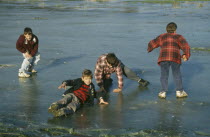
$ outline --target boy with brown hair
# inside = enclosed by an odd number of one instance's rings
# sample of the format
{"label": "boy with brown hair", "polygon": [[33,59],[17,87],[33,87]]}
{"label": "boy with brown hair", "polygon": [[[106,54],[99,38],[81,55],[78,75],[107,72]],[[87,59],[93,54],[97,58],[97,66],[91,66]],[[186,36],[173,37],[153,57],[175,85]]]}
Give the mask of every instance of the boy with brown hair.
{"label": "boy with brown hair", "polygon": [[108,53],[100,56],[97,61],[95,67],[95,77],[97,84],[100,88],[100,91],[106,91],[105,89],[106,81],[111,81],[112,83],[111,74],[115,72],[117,76],[118,82],[118,88],[114,89],[113,92],[121,92],[123,88],[123,75],[130,79],[138,82],[141,86],[146,87],[149,83],[148,81],[141,78],[134,72],[126,66],[118,59],[114,53]]}
{"label": "boy with brown hair", "polygon": [[83,77],[72,80],[67,80],[63,81],[61,85],[57,88],[59,89],[63,88],[66,89],[66,86],[70,86],[72,87],[65,92],[65,96],[60,100],[56,102],[52,103],[48,110],[48,112],[52,113],[55,117],[63,116],[66,115],[71,114],[78,110],[82,105],[87,103],[90,104],[94,104],[94,98],[96,98],[96,96],[99,100],[99,104],[108,104],[108,102],[105,102],[100,91],[96,93],[94,85],[92,82],[92,73],[90,70],[86,69],[82,72],[82,76]]}
{"label": "boy with brown hair", "polygon": [[[162,89],[158,96],[161,98],[166,98],[166,93],[168,89],[168,81],[169,71],[170,67],[171,67],[174,80],[176,87],[176,96],[177,98],[184,97],[188,97],[187,93],[183,90],[182,82],[182,78],[180,70],[181,63],[181,59],[182,57],[183,61],[187,61],[190,57],[190,47],[185,39],[182,35],[176,33],[177,26],[176,23],[172,22],[166,26],[166,29],[167,33],[162,34],[157,37],[149,42],[147,51],[150,52],[154,49],[160,47],[160,52],[158,60],[158,65],[160,65],[161,71],[161,76],[160,78]],[[183,52],[182,56],[180,53],[180,48]]]}
{"label": "boy with brown hair", "polygon": [[40,59],[40,55],[38,51],[39,41],[37,36],[33,34],[32,29],[27,27],[24,30],[24,34],[20,35],[19,38],[16,43],[16,49],[22,53],[24,58],[23,62],[22,63],[21,68],[19,70],[18,76],[21,77],[30,77],[30,73],[36,73],[35,69],[34,71],[34,66]]}

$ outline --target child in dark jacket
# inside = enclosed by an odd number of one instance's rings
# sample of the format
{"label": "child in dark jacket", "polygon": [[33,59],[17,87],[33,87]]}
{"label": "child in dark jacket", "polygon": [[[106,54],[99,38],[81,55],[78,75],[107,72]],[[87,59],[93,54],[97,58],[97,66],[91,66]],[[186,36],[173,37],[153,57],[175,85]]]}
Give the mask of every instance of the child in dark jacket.
{"label": "child in dark jacket", "polygon": [[82,74],[82,76],[83,77],[72,80],[69,80],[63,81],[61,85],[58,87],[59,89],[63,88],[66,89],[66,86],[71,86],[71,88],[67,90],[64,94],[65,94],[64,98],[56,102],[52,103],[48,110],[48,112],[52,113],[55,117],[57,117],[65,115],[74,113],[77,110],[84,104],[88,103],[90,104],[94,104],[94,98],[96,98],[96,96],[99,100],[99,104],[108,104],[108,102],[105,102],[103,99],[101,91],[96,94],[96,93],[94,85],[92,82],[92,72],[89,70],[85,69]]}

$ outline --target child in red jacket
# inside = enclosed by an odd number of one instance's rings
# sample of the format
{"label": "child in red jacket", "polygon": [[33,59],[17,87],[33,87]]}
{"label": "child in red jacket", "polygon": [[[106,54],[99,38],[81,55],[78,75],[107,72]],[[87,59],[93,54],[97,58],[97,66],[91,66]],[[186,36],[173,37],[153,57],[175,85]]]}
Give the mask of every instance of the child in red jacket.
{"label": "child in red jacket", "polygon": [[30,72],[35,73],[37,72],[33,69],[35,64],[40,60],[40,55],[38,51],[38,47],[39,41],[37,36],[32,33],[32,29],[27,27],[24,30],[24,34],[20,35],[20,36],[16,43],[16,49],[22,53],[24,58],[23,62],[22,63],[20,70],[19,68],[19,72],[18,76],[21,77],[30,77]]}

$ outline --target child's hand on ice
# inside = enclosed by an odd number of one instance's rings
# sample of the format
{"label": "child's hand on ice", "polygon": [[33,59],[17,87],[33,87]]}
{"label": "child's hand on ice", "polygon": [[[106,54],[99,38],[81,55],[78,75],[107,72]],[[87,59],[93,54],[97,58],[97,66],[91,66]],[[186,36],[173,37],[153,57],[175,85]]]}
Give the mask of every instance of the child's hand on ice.
{"label": "child's hand on ice", "polygon": [[62,89],[66,89],[66,82],[64,82],[57,88],[59,89],[64,88]]}
{"label": "child's hand on ice", "polygon": [[112,91],[117,93],[122,91],[122,89],[118,88],[119,89],[115,89]]}
{"label": "child's hand on ice", "polygon": [[110,103],[104,101],[102,97],[98,100],[100,101],[99,104],[105,104],[106,105]]}

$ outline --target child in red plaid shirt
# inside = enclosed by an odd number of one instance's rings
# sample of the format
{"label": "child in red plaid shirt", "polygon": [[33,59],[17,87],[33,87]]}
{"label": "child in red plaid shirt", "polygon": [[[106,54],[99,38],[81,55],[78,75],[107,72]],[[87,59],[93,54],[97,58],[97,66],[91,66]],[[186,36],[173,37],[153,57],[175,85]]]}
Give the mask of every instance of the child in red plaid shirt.
{"label": "child in red plaid shirt", "polygon": [[95,77],[97,85],[101,88],[100,89],[99,91],[105,91],[106,93],[106,86],[104,85],[110,85],[105,83],[112,83],[111,74],[115,72],[118,80],[118,88],[114,89],[113,92],[121,92],[123,87],[123,75],[130,79],[138,82],[141,86],[146,87],[149,83],[148,81],[141,78],[134,72],[129,68],[122,63],[116,56],[114,53],[106,53],[108,54],[104,54],[99,57],[96,63],[95,70]]}
{"label": "child in red plaid shirt", "polygon": [[[162,89],[158,96],[161,98],[166,98],[166,93],[168,89],[168,82],[169,70],[171,66],[173,76],[176,86],[176,97],[188,97],[187,93],[183,90],[182,82],[182,78],[180,70],[181,62],[181,58],[185,61],[187,61],[190,57],[190,47],[185,39],[182,35],[176,34],[177,25],[173,21],[166,26],[166,31],[168,32],[160,35],[156,38],[150,41],[148,45],[148,52],[150,52],[154,49],[160,47],[160,52],[158,60],[158,64],[160,65],[161,71],[161,76],[160,78]],[[182,56],[180,53],[180,48],[183,52]]]}

